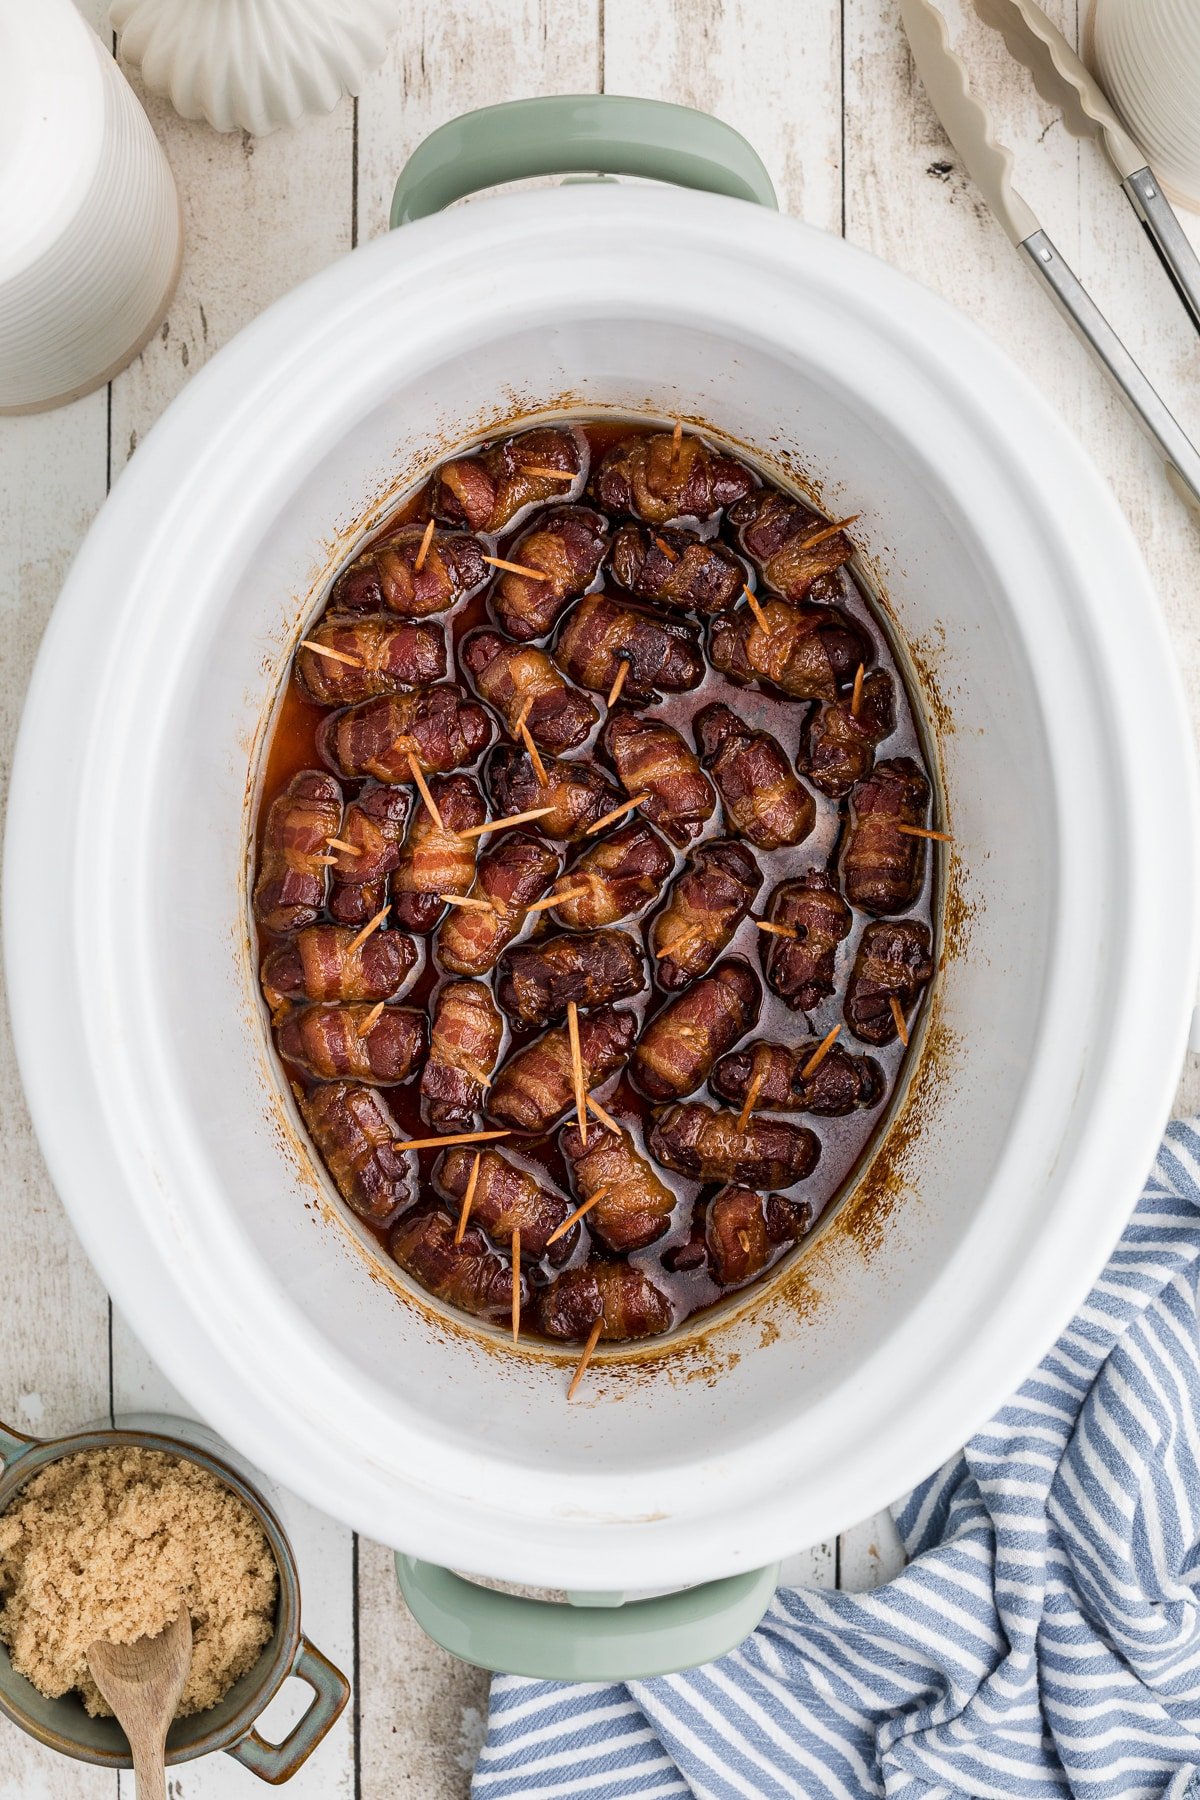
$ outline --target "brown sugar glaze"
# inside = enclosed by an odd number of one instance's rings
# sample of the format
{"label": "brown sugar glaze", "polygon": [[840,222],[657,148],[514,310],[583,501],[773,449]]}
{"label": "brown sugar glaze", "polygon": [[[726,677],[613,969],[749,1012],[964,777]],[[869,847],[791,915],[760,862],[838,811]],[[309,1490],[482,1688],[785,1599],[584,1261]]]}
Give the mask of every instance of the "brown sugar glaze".
{"label": "brown sugar glaze", "polygon": [[[878,1047],[856,1041],[844,1026],[838,1041],[857,1055],[871,1055],[883,1071],[886,1090],[877,1104],[836,1118],[793,1113],[769,1115],[807,1126],[821,1141],[820,1161],[808,1178],[778,1192],[810,1204],[815,1225],[842,1195],[890,1109],[909,1051],[898,1041]],[[668,1232],[652,1245],[627,1255],[670,1299],[673,1327],[741,1288],[758,1285],[783,1259],[799,1254],[803,1247],[782,1246],[759,1274],[737,1289],[722,1286],[708,1267],[673,1270],[668,1262],[691,1235],[693,1210],[718,1190],[665,1169],[648,1158],[678,1198]],[[700,686],[639,710],[671,724],[693,745],[692,720],[703,707],[723,700],[752,728],[773,734],[794,767],[803,723],[815,704],[734,683],[707,664]],[[879,758],[910,757],[929,774],[929,764],[911,692],[895,656],[880,612],[847,566],[820,578],[805,600],[835,603],[866,628],[874,646],[873,667],[891,675],[896,699],[896,728],[878,747]],[[300,769],[328,767],[317,748],[316,731],[330,711],[306,695],[292,666],[268,742],[256,826],[259,855],[269,805]],[[809,1014],[793,1010],[763,982],[762,1006],[749,1038],[792,1043],[811,1036],[819,1040],[841,1019],[846,984],[868,916],[855,908],[852,929],[837,951],[835,992]],[[835,857],[850,805],[812,789],[817,808],[815,828],[801,845],[767,852],[750,847],[764,876],[751,913],[761,917],[777,883],[827,865]],[[561,1126],[540,1139],[511,1136],[498,1142],[505,1155],[578,1200],[557,1141]],[[597,1085],[594,1096],[624,1127],[643,1157],[654,1109],[624,1074]],[[647,420],[572,418],[545,422],[572,428],[587,439],[591,469],[614,443],[664,428]],[[458,666],[457,646],[472,629],[492,623],[485,590],[436,618],[447,628],[448,678],[473,691]],[[675,868],[650,906],[618,925],[647,943],[650,928],[687,856],[701,844],[728,835],[721,803],[686,852],[675,850]],[[420,1116],[419,1072],[402,1086],[379,1089],[403,1132],[420,1139],[434,1134]],[[424,957],[399,1003],[428,1010],[443,978],[432,952],[432,937],[417,937]],[[939,949],[934,906],[940,845],[929,843],[922,892],[903,917],[921,920],[933,931],[935,968]],[[721,955],[745,957],[762,979],[765,949],[772,941],[748,917]],[[533,1288],[592,1257],[610,1255],[583,1229],[565,1265],[525,1264]],[[655,985],[653,951],[647,951],[650,990],[619,1003],[645,1024],[673,998]],[[478,534],[488,553],[504,558],[544,508],[518,513],[515,524],[497,538]],[[421,513],[425,481],[352,554]],[[438,1150],[419,1151],[415,1201],[430,1196]],[[533,943],[562,929],[546,913],[534,914],[515,942]],[[545,1029],[507,1023],[500,1061]],[[602,697],[593,695],[601,718],[594,732],[568,759],[590,761],[606,714]],[[567,846],[563,886],[577,857],[600,840],[593,836]],[[607,558],[591,588],[623,592],[608,572]],[[697,533],[734,542],[719,516]],[[296,1067],[283,1063],[294,1089],[316,1085]],[[358,1222],[376,1237],[386,1261],[389,1230]],[[366,784],[339,776],[348,803]],[[706,1085],[687,1099],[721,1106]],[[260,958],[279,939],[259,927]],[[924,1000],[909,1018],[909,1035],[916,1033]],[[664,618],[672,615],[630,597],[630,602]],[[494,744],[511,741],[498,720]],[[746,579],[757,592],[761,587],[747,561]],[[580,504],[597,506],[585,489]],[[493,439],[457,451],[466,455]],[[775,473],[762,479],[781,486]]]}

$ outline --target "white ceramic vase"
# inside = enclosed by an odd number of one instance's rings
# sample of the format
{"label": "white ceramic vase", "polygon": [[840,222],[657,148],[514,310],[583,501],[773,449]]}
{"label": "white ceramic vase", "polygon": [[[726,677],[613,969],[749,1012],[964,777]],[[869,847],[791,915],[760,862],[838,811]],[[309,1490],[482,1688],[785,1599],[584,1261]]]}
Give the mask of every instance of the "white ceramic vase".
{"label": "white ceramic vase", "polygon": [[40,410],[71,400],[104,383],[136,354],[165,313],[178,273],[182,241],[178,202],[171,172],[142,108],[109,52],[68,0],[0,0],[0,414]]}
{"label": "white ceramic vase", "polygon": [[1195,0],[1094,0],[1087,33],[1087,54],[1091,67],[1167,191],[1178,201],[1200,210],[1200,4]]}
{"label": "white ceramic vase", "polygon": [[165,95],[184,119],[204,119],[218,131],[242,130],[261,137],[306,115],[329,112],[345,94],[357,94],[365,75],[380,63],[399,20],[399,0],[112,0],[110,15],[123,59],[137,69],[148,90]]}

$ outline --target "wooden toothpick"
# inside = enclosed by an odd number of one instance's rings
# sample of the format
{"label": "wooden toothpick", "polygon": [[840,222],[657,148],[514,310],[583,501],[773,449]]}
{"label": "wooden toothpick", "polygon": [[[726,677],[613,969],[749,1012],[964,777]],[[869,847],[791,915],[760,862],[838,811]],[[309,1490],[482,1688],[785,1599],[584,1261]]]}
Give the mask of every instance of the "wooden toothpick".
{"label": "wooden toothpick", "polygon": [[527,913],[535,913],[552,909],[558,905],[574,898],[585,896],[590,890],[585,886],[577,886],[560,893],[551,894],[531,904],[524,909]]}
{"label": "wooden toothpick", "polygon": [[800,1070],[801,1079],[808,1079],[825,1059],[841,1031],[840,1021],[830,1029]]}
{"label": "wooden toothpick", "polygon": [[533,768],[538,785],[543,789],[548,788],[549,782],[546,768],[527,724],[522,722],[520,729],[520,734]]}
{"label": "wooden toothpick", "polygon": [[566,1218],[562,1222],[546,1240],[547,1247],[564,1237],[574,1224],[589,1212],[594,1205],[607,1196],[611,1189],[612,1183],[605,1183],[583,1202]]}
{"label": "wooden toothpick", "polygon": [[629,671],[629,660],[622,660],[619,665],[617,673],[606,699],[606,706],[609,710],[614,706],[621,692]]}
{"label": "wooden toothpick", "polygon": [[901,834],[943,842],[954,842],[952,834],[928,828],[914,826],[901,823],[896,826],[896,830]]}
{"label": "wooden toothpick", "polygon": [[430,790],[417,758],[413,753],[409,752],[406,759],[415,784],[430,815],[439,831],[445,833],[445,825],[439,810]]}
{"label": "wooden toothpick", "polygon": [[374,1005],[358,1027],[356,1034],[359,1039],[366,1037],[385,1009],[386,1002],[381,1000]]}
{"label": "wooden toothpick", "polygon": [[592,835],[640,805],[651,797],[648,790],[632,797],[600,818],[587,828],[584,835]]}
{"label": "wooden toothpick", "polygon": [[472,827],[458,835],[465,839],[479,837],[495,831],[524,823],[543,816],[554,809],[551,805],[527,810],[520,813]]}
{"label": "wooden toothpick", "polygon": [[389,902],[383,906],[364,926],[347,947],[346,952],[347,957],[353,955],[372,934],[384,924],[391,909]]}
{"label": "wooden toothpick", "polygon": [[577,1002],[570,1001],[567,1010],[567,1024],[579,1131],[582,1146],[587,1147],[587,1087],[583,1070],[579,1032]]}
{"label": "wooden toothpick", "polygon": [[453,1241],[456,1245],[462,1242],[470,1215],[481,1166],[482,1152],[477,1150],[474,1157]]}
{"label": "wooden toothpick", "polygon": [[352,655],[318,643],[309,639],[302,639],[301,644],[320,656],[360,670],[365,667],[364,663],[358,658]]}
{"label": "wooden toothpick", "polygon": [[422,570],[430,548],[435,528],[435,520],[431,517],[425,528],[414,564],[414,573],[419,574]]}
{"label": "wooden toothpick", "polygon": [[850,704],[850,715],[857,718],[860,709],[865,671],[865,667],[861,662],[856,669]]}
{"label": "wooden toothpick", "polygon": [[889,1004],[898,1037],[902,1045],[907,1048],[909,1044],[909,1036],[903,1011],[895,995],[889,995]]}
{"label": "wooden toothpick", "polygon": [[498,557],[483,556],[483,562],[498,570],[510,573],[539,582],[546,582],[548,578],[545,572],[537,569]]}
{"label": "wooden toothpick", "polygon": [[512,1134],[508,1129],[501,1130],[487,1130],[441,1136],[433,1136],[419,1139],[395,1140],[395,1148],[402,1150],[421,1150],[433,1148],[445,1148],[503,1138]]}
{"label": "wooden toothpick", "polygon": [[604,1127],[617,1135],[622,1135],[623,1128],[619,1121],[604,1108],[590,1093],[587,1097],[587,1104],[590,1111]]}
{"label": "wooden toothpick", "polygon": [[760,629],[766,633],[770,634],[771,628],[766,616],[757,598],[747,584],[743,584],[742,590],[751,611]]}
{"label": "wooden toothpick", "polygon": [[512,1335],[514,1344],[519,1340],[521,1288],[521,1235],[520,1228],[513,1229],[511,1244],[512,1262],[512,1292],[511,1313]]}
{"label": "wooden toothpick", "polygon": [[335,837],[331,837],[325,841],[329,847],[339,850],[348,855],[358,857],[363,854],[363,849],[345,840]]}
{"label": "wooden toothpick", "polygon": [[572,1401],[597,1345],[603,1328],[603,1314],[596,1321],[592,1328],[568,1389],[567,1400]]}

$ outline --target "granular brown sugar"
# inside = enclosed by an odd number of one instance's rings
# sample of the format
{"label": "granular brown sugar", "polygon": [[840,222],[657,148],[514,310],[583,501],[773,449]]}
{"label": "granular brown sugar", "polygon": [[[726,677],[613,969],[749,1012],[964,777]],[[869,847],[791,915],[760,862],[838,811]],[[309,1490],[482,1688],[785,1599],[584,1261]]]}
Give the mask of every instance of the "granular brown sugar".
{"label": "granular brown sugar", "polygon": [[177,1713],[182,1716],[210,1708],[256,1663],[274,1630],[279,1574],[265,1533],[245,1504],[207,1469],[164,1452],[131,1447],[86,1452],[61,1459],[34,1476],[0,1517],[0,1638],[9,1648],[14,1667],[50,1698],[76,1688],[93,1716],[111,1712],[87,1671],[86,1648],[99,1637],[124,1644],[163,1630],[185,1604],[193,1623],[193,1660]]}

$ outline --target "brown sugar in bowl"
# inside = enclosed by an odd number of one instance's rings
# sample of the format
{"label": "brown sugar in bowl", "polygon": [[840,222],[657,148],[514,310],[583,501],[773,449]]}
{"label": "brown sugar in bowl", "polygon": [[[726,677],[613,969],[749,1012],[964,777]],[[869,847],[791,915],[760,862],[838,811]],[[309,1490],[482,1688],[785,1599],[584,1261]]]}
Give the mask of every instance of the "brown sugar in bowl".
{"label": "brown sugar in bowl", "polygon": [[[66,1457],[117,1449],[151,1450],[193,1464],[215,1476],[247,1509],[266,1537],[278,1571],[278,1594],[274,1632],[257,1661],[212,1708],[175,1719],[168,1734],[166,1762],[172,1766],[222,1749],[271,1785],[288,1780],[317,1746],[342,1712],[350,1693],[348,1681],[301,1632],[299,1578],[291,1546],[271,1506],[234,1465],[221,1441],[196,1422],[160,1415],[128,1418],[120,1429],[92,1428],[50,1441],[38,1441],[0,1424],[0,1513],[8,1507],[33,1477]],[[126,1736],[113,1718],[89,1716],[77,1691],[50,1700],[13,1668],[7,1649],[0,1645],[0,1710],[34,1738],[67,1756],[112,1768],[132,1767]],[[305,1681],[314,1691],[309,1707],[281,1743],[271,1744],[255,1730],[255,1722],[290,1675]]]}

